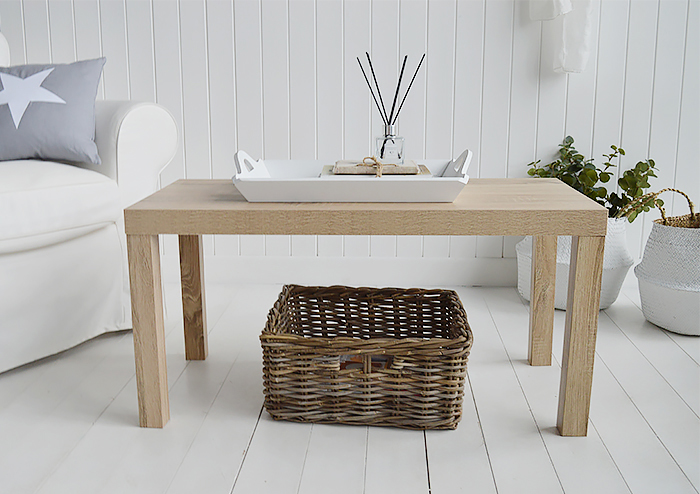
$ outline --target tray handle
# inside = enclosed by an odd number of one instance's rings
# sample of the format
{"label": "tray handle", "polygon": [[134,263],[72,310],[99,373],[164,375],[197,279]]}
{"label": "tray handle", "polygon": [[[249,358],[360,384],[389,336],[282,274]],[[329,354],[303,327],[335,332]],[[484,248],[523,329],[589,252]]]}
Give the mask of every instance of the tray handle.
{"label": "tray handle", "polygon": [[236,174],[234,176],[234,180],[244,178],[270,178],[270,175],[262,159],[255,161],[249,154],[242,150],[239,150],[234,156],[234,162],[236,170]]}
{"label": "tray handle", "polygon": [[467,171],[473,155],[472,150],[466,149],[458,158],[450,162],[446,167],[442,175],[444,177],[456,177],[465,178]]}

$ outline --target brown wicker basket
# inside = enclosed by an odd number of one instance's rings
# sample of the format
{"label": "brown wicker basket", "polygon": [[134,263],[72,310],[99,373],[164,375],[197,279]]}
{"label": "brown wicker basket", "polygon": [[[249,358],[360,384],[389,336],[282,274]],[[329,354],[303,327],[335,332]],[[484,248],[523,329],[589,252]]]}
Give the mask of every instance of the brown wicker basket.
{"label": "brown wicker basket", "polygon": [[343,286],[309,287],[286,285],[270,312],[262,336],[265,407],[273,418],[307,422],[383,425],[414,429],[455,429],[461,417],[467,361],[472,342],[472,333],[457,293],[448,290],[352,288]]}

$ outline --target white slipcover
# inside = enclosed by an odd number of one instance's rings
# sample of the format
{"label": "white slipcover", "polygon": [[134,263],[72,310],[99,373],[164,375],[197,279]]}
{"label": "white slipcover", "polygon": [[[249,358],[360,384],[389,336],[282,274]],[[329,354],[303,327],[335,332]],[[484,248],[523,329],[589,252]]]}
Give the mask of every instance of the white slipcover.
{"label": "white slipcover", "polygon": [[[159,172],[171,161],[177,146],[177,130],[174,120],[168,111],[153,103],[98,101],[96,105],[96,142],[103,165],[75,165],[33,160],[0,162],[0,372],[57,353],[105,332],[131,328],[131,314],[123,214],[123,208],[156,191]],[[9,65],[5,40],[0,33],[0,65]]]}

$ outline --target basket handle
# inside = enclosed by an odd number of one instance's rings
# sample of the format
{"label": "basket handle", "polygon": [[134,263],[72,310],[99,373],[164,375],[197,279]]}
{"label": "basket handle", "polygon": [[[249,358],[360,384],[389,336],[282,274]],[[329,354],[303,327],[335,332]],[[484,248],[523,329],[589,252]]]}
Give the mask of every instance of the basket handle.
{"label": "basket handle", "polygon": [[677,192],[685,197],[689,206],[691,218],[695,218],[694,205],[687,194],[680,190],[673,188],[665,188],[655,192],[648,193],[639,197],[632,201],[622,208],[619,211],[616,216],[618,218],[625,216],[627,212],[636,208],[646,203],[652,202],[659,210],[661,214],[663,224],[667,226],[667,221],[665,209],[655,201],[661,193],[668,191]]}

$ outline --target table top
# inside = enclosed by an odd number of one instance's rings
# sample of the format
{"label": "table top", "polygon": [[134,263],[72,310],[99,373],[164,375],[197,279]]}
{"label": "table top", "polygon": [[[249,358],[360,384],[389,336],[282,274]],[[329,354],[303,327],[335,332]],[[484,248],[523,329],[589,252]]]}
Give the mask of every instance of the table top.
{"label": "table top", "polygon": [[124,210],[126,234],[266,234],[355,235],[559,235],[604,236],[607,228],[607,209],[557,179],[522,178],[480,179],[472,178],[453,203],[248,203],[230,180],[179,180]]}

